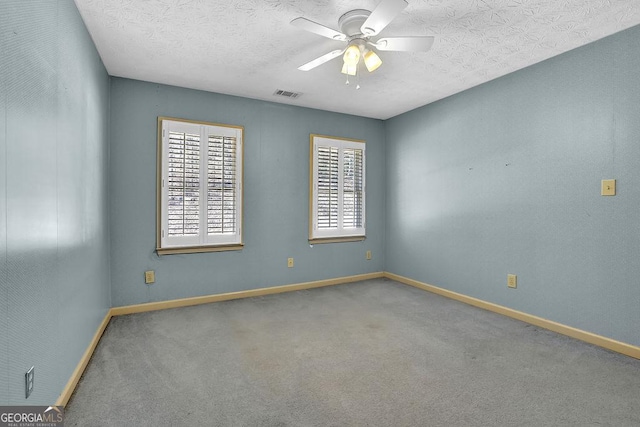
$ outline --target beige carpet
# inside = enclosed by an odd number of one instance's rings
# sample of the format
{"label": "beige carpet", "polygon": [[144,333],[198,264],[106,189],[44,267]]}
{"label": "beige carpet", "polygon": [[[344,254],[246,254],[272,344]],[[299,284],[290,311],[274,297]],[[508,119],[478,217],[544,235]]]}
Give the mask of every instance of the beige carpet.
{"label": "beige carpet", "polygon": [[589,425],[640,426],[640,361],[392,281],[381,279],[317,289],[113,318],[67,408],[66,426],[411,426],[585,426]]}

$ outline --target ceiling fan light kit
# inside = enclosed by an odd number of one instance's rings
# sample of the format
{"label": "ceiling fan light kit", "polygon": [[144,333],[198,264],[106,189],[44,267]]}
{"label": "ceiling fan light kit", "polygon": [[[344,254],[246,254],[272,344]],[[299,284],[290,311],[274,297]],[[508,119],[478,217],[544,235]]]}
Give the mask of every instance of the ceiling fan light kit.
{"label": "ceiling fan light kit", "polygon": [[343,14],[338,21],[339,32],[302,17],[292,20],[291,24],[305,30],[337,41],[346,42],[348,46],[341,50],[334,50],[297,68],[302,71],[309,71],[343,54],[343,64],[341,73],[355,77],[361,58],[369,72],[373,72],[382,65],[382,60],[373,49],[374,47],[381,51],[425,52],[431,48],[434,38],[430,36],[411,36],[374,39],[408,4],[405,0],[382,0],[372,12],[362,9],[356,9]]}
{"label": "ceiling fan light kit", "polygon": [[356,44],[351,44],[345,51],[343,58],[345,64],[350,65],[357,65],[360,59],[361,54],[360,53],[360,47]]}
{"label": "ceiling fan light kit", "polygon": [[346,63],[346,61],[343,65],[341,72],[346,75],[355,76],[357,72],[357,64],[353,64],[351,65]]}
{"label": "ceiling fan light kit", "polygon": [[382,65],[382,61],[378,55],[372,50],[366,50],[364,56],[364,62],[366,67],[369,72],[373,72],[374,71]]}

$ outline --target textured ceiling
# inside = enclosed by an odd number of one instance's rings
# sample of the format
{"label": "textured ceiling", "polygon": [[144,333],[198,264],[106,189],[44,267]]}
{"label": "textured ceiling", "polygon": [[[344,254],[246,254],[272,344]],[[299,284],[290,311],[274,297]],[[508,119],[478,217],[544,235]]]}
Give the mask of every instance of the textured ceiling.
{"label": "textured ceiling", "polygon": [[[289,24],[292,19],[301,16],[337,30],[339,16],[352,9],[373,10],[380,0],[75,0],[110,75],[382,119],[389,118],[538,62],[640,23],[640,0],[407,0],[409,5],[379,36],[434,35],[436,40],[430,52],[424,53],[379,52],[384,64],[370,75],[365,69],[359,80],[362,89],[356,90],[354,84],[345,85],[345,76],[340,73],[341,60],[337,59],[305,73],[296,67],[345,44],[306,32]],[[294,99],[273,96],[277,89],[303,93]]]}

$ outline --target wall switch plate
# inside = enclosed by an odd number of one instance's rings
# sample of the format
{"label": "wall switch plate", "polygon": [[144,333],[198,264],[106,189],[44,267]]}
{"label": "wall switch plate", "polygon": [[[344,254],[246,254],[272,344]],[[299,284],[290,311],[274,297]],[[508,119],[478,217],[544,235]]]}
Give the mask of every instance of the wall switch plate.
{"label": "wall switch plate", "polygon": [[146,284],[150,284],[155,283],[155,272],[152,270],[148,270],[150,271],[145,271],[145,282]]}
{"label": "wall switch plate", "polygon": [[508,274],[507,277],[507,286],[510,288],[517,288],[517,276],[513,274]]}
{"label": "wall switch plate", "polygon": [[293,268],[294,266],[294,258],[290,258],[292,257],[288,258],[287,264],[288,268]]}
{"label": "wall switch plate", "polygon": [[366,258],[367,260],[371,260],[372,258],[372,253],[369,249],[367,252],[366,250]]}
{"label": "wall switch plate", "polygon": [[29,397],[33,391],[34,387],[34,366],[32,366],[25,374],[25,398],[29,398]]}
{"label": "wall switch plate", "polygon": [[601,195],[604,196],[614,196],[616,193],[616,180],[614,179],[607,179],[601,181]]}

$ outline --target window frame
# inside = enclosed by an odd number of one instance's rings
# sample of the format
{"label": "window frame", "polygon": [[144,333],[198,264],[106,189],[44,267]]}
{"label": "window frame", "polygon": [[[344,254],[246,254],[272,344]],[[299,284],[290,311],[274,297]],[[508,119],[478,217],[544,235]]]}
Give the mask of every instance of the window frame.
{"label": "window frame", "polygon": [[[361,241],[366,239],[366,141],[362,140],[316,134],[310,134],[310,166],[309,189],[309,231],[308,240],[310,244],[349,242]],[[317,145],[324,142],[329,142],[328,146],[337,147],[339,151],[339,184],[338,195],[339,204],[338,227],[335,233],[332,233],[328,230],[320,232],[316,232],[317,204],[316,188],[318,177],[318,171],[316,165],[316,149]],[[341,161],[343,158],[343,149],[362,149],[362,227],[354,229],[353,233],[343,227],[343,212],[341,208],[344,192],[344,186],[342,181],[343,173]]]}
{"label": "window frame", "polygon": [[[157,173],[156,194],[157,203],[156,212],[156,252],[160,255],[211,252],[240,250],[244,248],[243,240],[244,186],[244,127],[242,126],[161,116],[157,120],[157,162],[156,169]],[[166,209],[165,192],[163,186],[167,167],[165,163],[166,147],[164,141],[163,131],[165,122],[172,123],[177,128],[182,126],[191,127],[195,125],[201,127],[211,127],[220,128],[224,134],[219,136],[225,136],[235,134],[236,139],[236,156],[235,160],[236,174],[236,197],[235,214],[237,230],[235,234],[228,234],[222,239],[209,238],[211,242],[203,242],[207,238],[206,229],[197,235],[199,242],[195,244],[191,243],[185,244],[170,244],[163,239],[163,230],[166,225]],[[207,210],[200,212],[200,223],[206,220]],[[201,195],[203,190],[205,194],[203,203],[207,203],[206,192],[200,185],[199,190]],[[206,160],[201,159],[201,167]],[[201,151],[203,141],[200,141]],[[206,174],[206,169],[200,173]],[[227,236],[236,236],[231,239]],[[207,186],[208,181],[203,184]]]}

